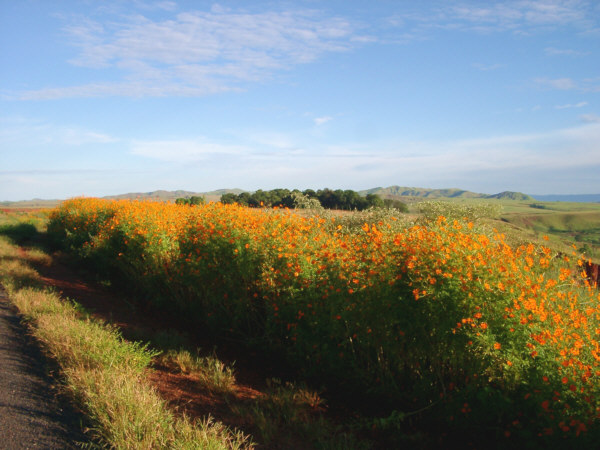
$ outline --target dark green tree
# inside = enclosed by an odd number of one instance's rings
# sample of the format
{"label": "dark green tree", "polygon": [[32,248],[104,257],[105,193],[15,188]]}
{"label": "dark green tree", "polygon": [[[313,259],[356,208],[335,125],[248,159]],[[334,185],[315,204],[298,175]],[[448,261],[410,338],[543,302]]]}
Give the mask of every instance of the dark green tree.
{"label": "dark green tree", "polygon": [[236,194],[232,193],[226,193],[221,196],[220,202],[224,204],[232,204],[238,202],[238,197]]}

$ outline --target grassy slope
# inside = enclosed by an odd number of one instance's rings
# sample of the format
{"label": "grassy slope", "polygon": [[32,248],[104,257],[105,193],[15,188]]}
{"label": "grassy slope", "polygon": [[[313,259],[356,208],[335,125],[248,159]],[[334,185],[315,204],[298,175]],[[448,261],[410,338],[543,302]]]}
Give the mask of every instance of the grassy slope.
{"label": "grassy slope", "polygon": [[506,204],[503,211],[502,220],[513,226],[517,230],[521,230],[531,236],[549,235],[556,242],[562,242],[566,244],[574,244],[588,256],[596,260],[600,258],[600,204],[590,203],[546,202],[514,202],[517,204]]}
{"label": "grassy slope", "polygon": [[580,251],[597,262],[600,261],[600,203],[562,202],[543,202],[532,200],[520,200],[458,197],[454,198],[434,199],[415,197],[401,197],[408,204],[410,213],[418,214],[421,201],[441,201],[466,206],[488,204],[501,206],[501,214],[493,224],[496,228],[509,234],[514,242],[541,242],[544,235],[550,237],[550,244],[554,249],[564,252],[570,252],[574,243]]}

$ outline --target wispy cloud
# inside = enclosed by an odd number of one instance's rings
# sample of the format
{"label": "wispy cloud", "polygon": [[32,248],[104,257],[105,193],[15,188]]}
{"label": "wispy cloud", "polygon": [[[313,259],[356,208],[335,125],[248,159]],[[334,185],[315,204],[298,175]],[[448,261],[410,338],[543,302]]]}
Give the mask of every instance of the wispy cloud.
{"label": "wispy cloud", "polygon": [[584,122],[587,123],[600,123],[600,116],[596,114],[583,114],[578,117]]}
{"label": "wispy cloud", "polygon": [[542,78],[537,78],[533,81],[539,85],[543,87],[547,87],[555,89],[564,90],[568,90],[575,89],[578,85],[570,78],[560,78],[556,79]]}
{"label": "wispy cloud", "polygon": [[58,126],[48,122],[22,118],[2,118],[0,121],[0,144],[7,146],[11,146],[15,144],[38,145],[79,146],[91,144],[105,144],[118,142],[119,139],[110,135],[76,126]]}
{"label": "wispy cloud", "polygon": [[[452,173],[458,177],[473,172],[486,170],[500,172],[516,169],[557,170],[563,167],[581,167],[589,164],[600,165],[600,154],[597,150],[597,144],[600,140],[600,123],[591,122],[585,125],[542,133],[494,136],[482,138],[439,141],[422,141],[406,142],[394,141],[363,144],[302,144],[292,136],[279,135],[276,141],[270,140],[271,148],[265,148],[269,140],[258,141],[255,136],[248,137],[246,146],[228,145],[202,138],[186,141],[155,141],[133,142],[132,153],[149,158],[184,163],[191,161],[215,161],[224,157],[235,157],[227,170],[242,169],[248,173],[278,166],[288,171],[311,170],[320,167],[332,174],[338,173],[342,168],[350,171],[344,176],[359,176],[360,168],[368,167],[389,178],[390,173],[401,173],[413,177],[420,172],[439,179],[445,173]],[[310,147],[310,151],[290,151]],[[280,149],[289,151],[273,151]]]}
{"label": "wispy cloud", "polygon": [[541,87],[560,90],[578,90],[584,92],[600,92],[600,78],[588,78],[576,81],[571,78],[558,78],[554,79],[543,77],[534,78],[534,82]]}
{"label": "wispy cloud", "polygon": [[461,21],[463,26],[482,31],[517,31],[525,27],[553,26],[571,24],[578,24],[582,26],[588,24],[587,12],[590,6],[588,1],[571,0],[567,1],[545,0],[519,0],[514,1],[495,3],[485,5],[465,3],[447,6],[446,13],[449,19]]}
{"label": "wispy cloud", "polygon": [[577,57],[589,55],[589,52],[578,51],[571,49],[560,49],[552,47],[548,47],[544,49],[545,53],[550,56],[570,56]]}
{"label": "wispy cloud", "polygon": [[600,117],[592,114],[580,117],[589,123],[550,132],[493,136],[473,139],[405,141],[391,140],[362,144],[352,143],[330,145],[320,141],[306,142],[307,137],[264,132],[229,142],[202,137],[176,140],[141,140],[129,142],[129,152],[145,160],[120,167],[117,178],[114,171],[73,173],[68,170],[48,171],[43,167],[18,167],[5,169],[0,175],[1,193],[14,199],[38,196],[52,186],[58,198],[92,192],[103,195],[138,190],[152,190],[156,188],[210,190],[217,186],[226,187],[239,186],[246,189],[285,187],[294,188],[345,187],[356,189],[395,184],[429,187],[456,187],[490,193],[508,189],[532,193],[538,192],[591,193],[600,189],[597,173],[600,168],[600,153],[597,148],[600,137]]}
{"label": "wispy cloud", "polygon": [[598,25],[598,17],[590,13],[595,7],[594,3],[588,0],[569,0],[565,1],[551,0],[513,0],[500,2],[432,2],[431,12],[426,15],[409,11],[397,14],[389,18],[388,23],[402,29],[405,36],[412,36],[413,40],[437,30],[472,32],[488,34],[492,33],[509,32],[516,34],[527,34],[554,29],[558,27],[573,26],[585,32],[596,29]]}
{"label": "wispy cloud", "polygon": [[313,119],[316,126],[320,126],[334,119],[330,116],[324,116],[322,117],[318,117]]}
{"label": "wispy cloud", "polygon": [[225,85],[210,79],[203,85],[190,85],[180,84],[175,81],[168,81],[163,84],[140,79],[136,81],[93,83],[77,86],[52,88],[48,88],[23,92],[16,97],[20,100],[53,100],[67,98],[89,98],[112,97],[135,97],[133,98],[174,96],[181,97],[195,97],[231,91],[241,91],[239,87]]}
{"label": "wispy cloud", "polygon": [[200,161],[216,157],[221,158],[227,156],[233,156],[243,154],[248,150],[245,147],[236,145],[226,145],[209,141],[203,138],[179,140],[141,141],[133,141],[131,149],[131,153],[135,155],[142,156],[163,161],[183,163]]}
{"label": "wispy cloud", "polygon": [[557,105],[553,108],[557,109],[561,109],[580,108],[588,105],[588,102],[584,101],[583,101],[575,104],[569,104]]}
{"label": "wispy cloud", "polygon": [[[276,11],[258,13],[238,12],[216,6],[209,11],[191,11],[175,14],[168,19],[154,20],[143,15],[123,16],[100,23],[87,18],[78,18],[77,23],[64,28],[80,52],[68,62],[74,65],[94,69],[117,69],[121,74],[121,81],[102,81],[79,86],[54,87],[21,93],[20,98],[24,100],[72,97],[138,96],[198,96],[238,89],[243,83],[268,79],[278,71],[289,69],[299,64],[310,63],[328,53],[345,51],[368,40],[359,35],[350,21],[340,17],[331,17],[312,10]],[[163,9],[169,9],[171,2],[163,2]]]}

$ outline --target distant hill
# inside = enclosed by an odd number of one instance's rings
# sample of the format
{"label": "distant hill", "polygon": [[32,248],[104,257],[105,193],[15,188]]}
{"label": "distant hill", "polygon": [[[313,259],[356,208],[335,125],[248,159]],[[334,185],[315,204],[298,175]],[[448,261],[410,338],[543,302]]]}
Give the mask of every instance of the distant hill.
{"label": "distant hill", "polygon": [[221,195],[228,193],[233,193],[238,194],[245,191],[235,188],[237,189],[223,189],[207,192],[197,192],[181,190],[171,191],[160,190],[148,192],[127,193],[119,195],[102,197],[108,199],[131,199],[148,200],[173,201],[179,198],[188,198],[194,196],[203,196],[209,201],[216,201],[220,199]]}
{"label": "distant hill", "polygon": [[[383,198],[396,199],[404,201],[417,201],[425,199],[493,199],[523,201],[537,201],[588,202],[600,202],[600,194],[570,195],[529,195],[518,192],[506,191],[491,195],[454,188],[444,189],[432,189],[413,187],[390,186],[388,187],[377,187],[357,192],[361,195],[376,194]],[[246,191],[237,188],[233,189],[222,189],[206,192],[197,192],[182,190],[169,191],[159,190],[148,192],[138,192],[102,197],[108,199],[138,199],[143,200],[150,199],[162,201],[173,201],[179,198],[188,198],[192,196],[202,196],[208,201],[218,201],[223,194],[230,193],[239,194]],[[56,206],[62,200],[50,200],[35,199],[26,201],[12,202],[8,201],[0,202],[0,207],[15,208],[39,208]]]}
{"label": "distant hill", "polygon": [[499,199],[520,200],[524,201],[533,200],[530,196],[517,192],[507,191],[492,195],[476,193],[470,191],[453,188],[447,189],[432,189],[409,187],[392,186],[384,188],[380,187],[358,192],[363,195],[375,194],[385,198],[402,197],[425,198],[430,199],[453,198],[460,198],[471,199],[475,198],[490,199]]}
{"label": "distant hill", "polygon": [[385,198],[388,197],[399,197],[397,196],[408,197],[437,198],[476,198],[485,197],[485,194],[479,194],[464,190],[458,189],[431,189],[412,187],[391,186],[386,188],[378,187],[358,192],[363,195],[375,194]]}
{"label": "distant hill", "polygon": [[500,193],[486,196],[485,198],[494,199],[516,200],[521,201],[530,201],[535,200],[531,196],[519,192],[505,191]]}
{"label": "distant hill", "polygon": [[233,193],[237,195],[238,195],[243,192],[247,192],[243,190],[238,188],[233,188],[235,189],[220,189],[203,193],[205,195],[221,195],[229,193]]}
{"label": "distant hill", "polygon": [[[170,201],[174,201],[178,198],[188,198],[192,196],[202,196],[208,201],[216,201],[220,200],[221,196],[226,193],[235,193],[236,195],[244,191],[241,189],[236,188],[234,189],[222,189],[206,192],[197,192],[182,190],[169,191],[163,190],[159,190],[147,192],[135,192],[101,197],[105,199],[116,200],[124,199],[133,200],[147,200]],[[22,208],[26,209],[33,208],[52,208],[61,203],[65,199],[44,200],[43,198],[23,201],[0,201],[0,207],[16,209]]]}
{"label": "distant hill", "polygon": [[586,202],[584,203],[600,202],[600,194],[583,194],[579,195],[531,195],[535,200],[552,202],[552,201],[575,202]]}
{"label": "distant hill", "polygon": [[102,197],[108,199],[113,199],[117,200],[122,199],[138,199],[142,200],[151,199],[155,199],[165,201],[174,200],[178,198],[184,197],[188,197],[194,195],[202,195],[191,191],[178,190],[174,191],[156,190],[158,191],[145,192],[127,193],[118,195],[108,196]]}
{"label": "distant hill", "polygon": [[43,208],[52,208],[58,205],[62,200],[55,199],[51,200],[39,199],[31,199],[33,200],[21,201],[15,201],[17,202],[9,201],[4,201],[0,202],[0,207],[13,208],[20,208],[27,209],[34,208],[32,209]]}

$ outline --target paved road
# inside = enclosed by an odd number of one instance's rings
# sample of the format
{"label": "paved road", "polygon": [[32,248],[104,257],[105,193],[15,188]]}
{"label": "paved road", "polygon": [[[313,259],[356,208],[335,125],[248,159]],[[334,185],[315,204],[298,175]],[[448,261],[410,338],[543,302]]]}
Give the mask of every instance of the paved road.
{"label": "paved road", "polygon": [[0,286],[0,449],[65,449],[76,448],[77,442],[86,442],[80,430],[81,417],[62,399],[56,395],[56,391],[53,387],[53,380],[47,373],[52,366],[43,355],[34,340],[27,335],[25,327],[21,324],[15,309],[8,301],[4,292]]}

